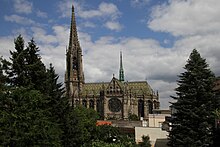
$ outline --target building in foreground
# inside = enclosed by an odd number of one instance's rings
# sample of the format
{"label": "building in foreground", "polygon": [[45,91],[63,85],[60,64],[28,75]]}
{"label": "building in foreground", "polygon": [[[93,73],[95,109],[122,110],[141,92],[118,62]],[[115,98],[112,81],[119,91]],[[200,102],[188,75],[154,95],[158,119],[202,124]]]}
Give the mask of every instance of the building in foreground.
{"label": "building in foreground", "polygon": [[124,79],[124,74],[122,62],[122,53],[120,53],[120,60],[119,79],[113,76],[111,81],[107,82],[85,83],[85,79],[83,71],[82,52],[83,52],[80,46],[77,33],[75,16],[74,11],[74,7],[72,6],[71,28],[70,29],[69,45],[66,52],[66,69],[65,78],[66,94],[69,99],[70,104],[74,107],[78,105],[83,105],[84,107],[91,108],[97,111],[101,115],[103,119],[128,119],[130,116],[135,115],[142,119],[147,119],[149,114],[152,113],[153,109],[159,109],[159,95],[153,91],[149,84],[145,81],[125,82]]}

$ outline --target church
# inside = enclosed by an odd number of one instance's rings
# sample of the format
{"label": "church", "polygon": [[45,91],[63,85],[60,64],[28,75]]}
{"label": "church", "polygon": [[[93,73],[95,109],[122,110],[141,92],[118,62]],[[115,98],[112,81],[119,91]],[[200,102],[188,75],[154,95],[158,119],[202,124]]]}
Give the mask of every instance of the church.
{"label": "church", "polygon": [[119,77],[117,78],[113,75],[111,81],[104,82],[90,83],[85,83],[85,79],[83,70],[82,49],[79,42],[77,32],[75,14],[74,10],[74,6],[72,6],[71,26],[70,28],[69,45],[66,51],[66,64],[65,81],[66,95],[69,99],[70,105],[74,107],[78,105],[93,109],[98,112],[101,117],[106,120],[110,119],[125,120],[129,119],[130,116],[135,115],[140,119],[146,120],[148,117],[148,115],[152,113],[153,109],[159,109],[160,104],[159,101],[159,96],[158,92],[154,92],[150,86],[147,81],[131,81],[133,82],[124,81],[124,75],[122,59],[122,54],[120,51],[120,62]]}

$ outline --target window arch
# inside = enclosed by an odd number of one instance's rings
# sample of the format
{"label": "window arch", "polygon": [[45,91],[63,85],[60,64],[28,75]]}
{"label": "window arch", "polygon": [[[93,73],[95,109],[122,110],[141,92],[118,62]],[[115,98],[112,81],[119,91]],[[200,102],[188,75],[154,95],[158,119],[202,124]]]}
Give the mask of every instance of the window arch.
{"label": "window arch", "polygon": [[140,117],[144,117],[144,102],[141,98],[138,102],[138,116]]}
{"label": "window arch", "polygon": [[91,100],[89,102],[89,108],[95,109],[94,108],[94,102],[95,101]]}
{"label": "window arch", "polygon": [[149,100],[148,101],[148,108],[149,114],[152,114],[153,112],[153,102]]}
{"label": "window arch", "polygon": [[83,100],[82,103],[83,106],[87,108],[87,101],[85,100]]}

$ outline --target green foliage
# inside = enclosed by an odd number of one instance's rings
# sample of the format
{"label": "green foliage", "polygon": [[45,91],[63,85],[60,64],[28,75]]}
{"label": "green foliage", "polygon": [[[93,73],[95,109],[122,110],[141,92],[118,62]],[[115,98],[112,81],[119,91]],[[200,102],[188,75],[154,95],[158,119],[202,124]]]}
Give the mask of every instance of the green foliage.
{"label": "green foliage", "polygon": [[91,140],[92,142],[96,137],[96,123],[98,116],[97,112],[91,109],[87,109],[83,107],[77,107],[75,108],[70,108],[68,112],[68,114],[65,121],[65,130],[64,134],[66,134],[64,140],[64,146],[81,146],[87,144],[87,145],[91,144]]}
{"label": "green foliage", "polygon": [[[67,97],[63,97],[64,93],[64,89],[61,83],[58,83],[58,77],[51,63],[50,68],[46,70],[45,66],[42,62],[39,53],[38,55],[39,49],[32,38],[25,49],[24,44],[24,39],[20,34],[15,40],[15,50],[10,52],[11,54],[10,61],[0,58],[0,146],[65,146],[69,147],[82,146],[99,146],[103,145],[110,146],[135,146],[134,139],[125,134],[121,133],[118,128],[102,126],[96,126],[96,122],[98,118],[98,114],[94,110],[81,107],[73,108],[69,106]],[[114,137],[116,137],[116,142],[112,142]]]}
{"label": "green foliage", "polygon": [[20,34],[14,41],[15,45],[15,51],[10,51],[11,55],[11,59],[10,57],[11,62],[8,62],[9,70],[7,70],[7,73],[10,80],[10,84],[13,86],[19,86],[28,87],[32,89],[40,90],[43,93],[46,86],[44,82],[42,82],[46,80],[46,69],[44,65],[41,60],[41,58],[38,53],[39,51],[38,47],[37,47],[35,42],[32,38],[31,40],[26,48],[24,48],[24,40]]}
{"label": "green foliage", "polygon": [[56,123],[53,122],[49,116],[49,111],[46,110],[46,103],[42,94],[38,91],[34,90],[30,90],[23,88],[17,88],[13,90],[12,89],[7,93],[0,93],[0,108],[1,106],[0,113],[0,139],[1,145],[6,146],[60,146],[60,141],[59,137],[60,131]]}
{"label": "green foliage", "polygon": [[151,147],[150,138],[149,136],[144,136],[143,134],[142,138],[142,142],[139,143],[139,146],[142,147]]}
{"label": "green foliage", "polygon": [[49,69],[47,69],[46,76],[46,82],[45,80],[46,87],[44,90],[46,95],[48,95],[48,106],[52,114],[57,122],[61,122],[63,118],[64,117],[69,105],[68,103],[68,99],[64,97],[63,98],[64,92],[64,88],[63,88],[61,83],[58,83],[58,79],[59,77],[55,72],[55,70],[51,63]]}
{"label": "green foliage", "polygon": [[139,119],[139,117],[135,114],[133,114],[129,113],[128,116],[128,120],[134,121],[138,121]]}
{"label": "green foliage", "polygon": [[214,79],[215,79],[214,75],[210,70],[205,60],[200,55],[196,49],[194,49],[191,54],[184,69],[187,70],[179,76],[178,87],[176,88],[176,92],[177,96],[173,97],[177,102],[173,103],[173,107],[178,111],[174,115],[173,126],[172,124],[172,129],[169,136],[170,140],[169,144],[172,146],[201,146],[209,144],[212,144],[213,135],[214,119],[213,111],[216,109],[216,100],[213,93]]}
{"label": "green foliage", "polygon": [[6,79],[6,77],[3,73],[3,60],[1,56],[0,58],[0,92],[2,92],[4,87],[5,87]]}
{"label": "green foliage", "polygon": [[130,136],[127,134],[122,132],[119,128],[107,125],[100,125],[102,126],[97,126],[97,134],[96,143],[98,139],[98,141],[102,142],[100,143],[105,142],[106,144],[107,145],[112,145],[112,144],[124,146],[129,146],[127,147],[131,146],[133,147],[135,145],[134,136]]}
{"label": "green foliage", "polygon": [[10,61],[6,61],[1,58],[0,63],[0,80],[4,82],[4,84],[0,84],[1,88],[0,92],[1,114],[0,126],[1,133],[0,133],[3,145],[15,146],[60,146],[61,142],[63,125],[59,120],[61,120],[63,115],[61,115],[66,110],[67,102],[61,101],[61,95],[64,93],[60,83],[57,84],[58,77],[55,73],[55,71],[52,67],[47,71],[38,54],[39,50],[33,39],[29,42],[27,47],[24,50],[24,40],[20,34],[15,40],[15,51],[10,51],[11,54]]}
{"label": "green foliage", "polygon": [[135,147],[135,145],[128,145],[120,143],[110,143],[102,141],[96,141],[92,142],[92,143],[91,147]]}
{"label": "green foliage", "polygon": [[220,119],[220,109],[218,108],[219,109],[215,109],[213,113],[216,119]]}

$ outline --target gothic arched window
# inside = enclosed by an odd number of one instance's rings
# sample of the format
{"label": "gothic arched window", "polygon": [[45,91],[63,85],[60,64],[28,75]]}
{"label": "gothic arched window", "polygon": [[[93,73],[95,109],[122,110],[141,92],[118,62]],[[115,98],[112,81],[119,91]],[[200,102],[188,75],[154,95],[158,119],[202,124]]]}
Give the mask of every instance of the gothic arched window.
{"label": "gothic arched window", "polygon": [[138,102],[138,116],[140,117],[144,117],[144,102],[141,98]]}
{"label": "gothic arched window", "polygon": [[89,102],[89,108],[95,109],[94,108],[94,102],[95,101],[91,100]]}
{"label": "gothic arched window", "polygon": [[149,100],[148,101],[148,108],[149,114],[152,114],[153,112],[153,102]]}
{"label": "gothic arched window", "polygon": [[101,111],[100,108],[101,110],[100,105],[100,101],[98,99],[96,102],[96,110],[97,112],[101,112]]}
{"label": "gothic arched window", "polygon": [[87,101],[85,100],[83,100],[82,103],[83,106],[87,108]]}

